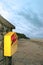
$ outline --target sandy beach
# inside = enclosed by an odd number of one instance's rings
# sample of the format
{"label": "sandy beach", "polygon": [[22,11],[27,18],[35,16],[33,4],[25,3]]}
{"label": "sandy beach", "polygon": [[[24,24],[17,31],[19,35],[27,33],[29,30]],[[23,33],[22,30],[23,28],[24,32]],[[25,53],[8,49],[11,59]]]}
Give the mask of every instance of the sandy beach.
{"label": "sandy beach", "polygon": [[32,40],[26,39],[28,40],[24,39],[20,39],[18,43],[18,48],[17,52],[13,55],[13,62],[12,60],[13,65],[43,65],[43,41],[37,40]]}

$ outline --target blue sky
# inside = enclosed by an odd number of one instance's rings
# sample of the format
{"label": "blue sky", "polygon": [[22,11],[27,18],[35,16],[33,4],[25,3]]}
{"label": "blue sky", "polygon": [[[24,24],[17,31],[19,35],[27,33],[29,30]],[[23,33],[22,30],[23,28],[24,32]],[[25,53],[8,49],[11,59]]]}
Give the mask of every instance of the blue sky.
{"label": "blue sky", "polygon": [[14,30],[12,30],[18,32],[23,33],[27,36],[31,38],[43,38],[43,0],[0,0],[0,14],[10,22],[17,28]]}

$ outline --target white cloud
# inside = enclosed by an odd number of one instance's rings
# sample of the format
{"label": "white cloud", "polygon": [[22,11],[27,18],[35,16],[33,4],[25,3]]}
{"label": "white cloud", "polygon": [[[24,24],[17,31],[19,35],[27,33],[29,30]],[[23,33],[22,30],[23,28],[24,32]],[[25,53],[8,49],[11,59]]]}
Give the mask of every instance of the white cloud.
{"label": "white cloud", "polygon": [[11,15],[11,11],[10,13],[9,11],[5,9],[4,3],[0,2],[0,15],[1,15],[5,18],[9,20]]}

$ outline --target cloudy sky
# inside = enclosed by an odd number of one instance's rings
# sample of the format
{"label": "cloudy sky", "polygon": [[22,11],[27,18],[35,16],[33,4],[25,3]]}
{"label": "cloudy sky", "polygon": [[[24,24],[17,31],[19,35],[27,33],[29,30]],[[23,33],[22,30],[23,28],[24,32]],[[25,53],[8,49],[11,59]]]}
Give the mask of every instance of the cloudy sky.
{"label": "cloudy sky", "polygon": [[27,36],[33,38],[43,38],[43,0],[0,0],[0,14],[10,22],[17,28],[13,31],[19,32],[22,33],[23,33]]}

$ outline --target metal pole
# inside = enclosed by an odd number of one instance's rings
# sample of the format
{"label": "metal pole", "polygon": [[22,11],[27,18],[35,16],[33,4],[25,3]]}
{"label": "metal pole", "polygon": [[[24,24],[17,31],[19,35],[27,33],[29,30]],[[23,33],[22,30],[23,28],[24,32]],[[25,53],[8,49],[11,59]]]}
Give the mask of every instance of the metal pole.
{"label": "metal pole", "polygon": [[8,57],[8,65],[12,65],[12,56],[10,57]]}

